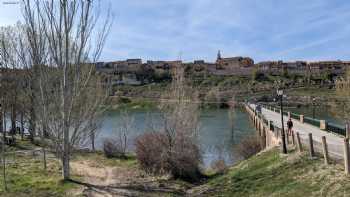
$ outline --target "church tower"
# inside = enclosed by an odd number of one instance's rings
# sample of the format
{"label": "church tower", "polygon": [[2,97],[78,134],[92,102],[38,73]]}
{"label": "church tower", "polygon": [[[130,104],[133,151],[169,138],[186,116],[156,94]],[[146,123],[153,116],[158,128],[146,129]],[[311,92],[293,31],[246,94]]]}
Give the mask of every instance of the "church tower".
{"label": "church tower", "polygon": [[219,49],[217,56],[217,61],[220,60],[221,60],[221,51]]}

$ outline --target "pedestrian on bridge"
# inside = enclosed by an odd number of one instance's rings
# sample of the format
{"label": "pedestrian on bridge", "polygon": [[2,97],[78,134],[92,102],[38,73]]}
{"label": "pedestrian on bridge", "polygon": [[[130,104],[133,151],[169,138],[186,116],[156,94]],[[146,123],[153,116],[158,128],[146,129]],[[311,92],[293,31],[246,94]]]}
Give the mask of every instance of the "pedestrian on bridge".
{"label": "pedestrian on bridge", "polygon": [[289,136],[293,135],[292,134],[293,123],[290,117],[288,121],[287,120],[287,125],[288,131],[287,131]]}

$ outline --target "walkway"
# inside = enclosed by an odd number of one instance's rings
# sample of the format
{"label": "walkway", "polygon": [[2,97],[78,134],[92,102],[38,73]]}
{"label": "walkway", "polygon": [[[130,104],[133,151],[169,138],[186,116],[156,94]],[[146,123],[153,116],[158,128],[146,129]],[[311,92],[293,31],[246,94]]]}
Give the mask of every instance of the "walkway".
{"label": "walkway", "polygon": [[[327,132],[320,129],[319,128],[312,125],[306,123],[302,123],[298,120],[294,119],[292,119],[293,123],[293,129],[295,132],[299,132],[301,140],[303,144],[307,144],[308,140],[308,133],[312,133],[314,144],[315,149],[320,149],[321,151],[321,140],[322,136],[325,136],[327,141],[329,153],[332,156],[338,159],[344,158],[343,157],[343,151],[344,143],[343,138],[342,136]],[[267,109],[266,108],[262,108],[262,113],[265,118],[269,121],[273,121],[273,124],[279,128],[281,128],[281,114]],[[285,130],[286,128],[286,123],[289,117],[285,116],[284,117]],[[255,105],[251,104],[251,108],[255,109]]]}

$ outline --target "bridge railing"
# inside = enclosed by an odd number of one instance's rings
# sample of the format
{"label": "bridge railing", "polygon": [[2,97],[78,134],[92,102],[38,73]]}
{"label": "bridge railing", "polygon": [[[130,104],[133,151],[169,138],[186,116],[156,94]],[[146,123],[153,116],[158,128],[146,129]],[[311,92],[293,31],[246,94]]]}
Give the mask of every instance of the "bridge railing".
{"label": "bridge railing", "polygon": [[[344,136],[346,136],[346,126],[344,125],[340,125],[329,121],[325,121],[325,126],[324,130],[328,132],[335,133]],[[309,117],[304,117],[303,122],[320,128],[321,126],[321,121],[320,119],[316,119]],[[272,111],[278,112],[280,110],[271,105],[264,104],[263,107]],[[300,120],[300,115],[302,114],[294,113],[289,112],[291,118],[301,121]],[[283,115],[288,116],[288,112],[284,110]]]}
{"label": "bridge railing", "polygon": [[262,146],[266,148],[266,147],[278,145],[280,136],[281,133],[280,128],[274,125],[273,121],[269,121],[261,112],[260,110],[256,110],[254,106],[249,103],[245,103],[246,108],[254,123],[255,128],[257,129],[258,133],[262,140]]}
{"label": "bridge railing", "polygon": [[295,113],[290,113],[291,118],[296,119],[300,119],[300,115]]}
{"label": "bridge railing", "polygon": [[346,128],[347,127],[343,126],[329,122],[327,122],[327,127],[326,125],[327,131],[339,134],[339,135],[346,136]]}
{"label": "bridge railing", "polygon": [[320,120],[311,118],[312,117],[304,117],[304,122],[312,125],[318,127],[320,127]]}
{"label": "bridge railing", "polygon": [[[312,159],[319,156],[321,152],[323,156],[325,165],[330,165],[330,159],[337,162],[344,162],[344,170],[346,175],[350,175],[350,157],[349,138],[343,138],[343,144],[338,141],[337,143],[327,143],[326,135],[321,137],[317,136],[313,137],[312,133],[307,133],[298,131],[294,131],[290,133],[285,133],[285,140],[286,144],[290,144],[296,148],[299,152],[308,151]],[[329,132],[337,133],[341,135],[347,135],[346,127],[322,120],[314,119],[309,117],[303,118],[303,116],[293,113],[288,113],[291,117],[295,117],[301,121],[301,122],[318,126],[322,129]],[[280,139],[281,137],[281,130],[278,126],[274,125],[272,121],[269,121],[267,125],[270,127],[270,131],[272,131],[275,138]],[[259,117],[261,117],[266,129],[266,121],[264,116],[259,113]],[[250,112],[251,116],[253,114]],[[259,127],[256,125],[257,129]],[[250,109],[252,108],[250,105]]]}

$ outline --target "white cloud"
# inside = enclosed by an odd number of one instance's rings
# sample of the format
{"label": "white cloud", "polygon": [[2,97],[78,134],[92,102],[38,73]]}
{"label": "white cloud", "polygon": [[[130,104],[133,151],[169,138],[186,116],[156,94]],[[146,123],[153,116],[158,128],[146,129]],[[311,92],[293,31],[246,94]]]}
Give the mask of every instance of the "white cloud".
{"label": "white cloud", "polygon": [[[350,45],[350,40],[346,38],[350,31],[347,24],[350,18],[349,10],[350,6],[346,0],[336,0],[332,1],[322,0],[286,0],[282,1],[270,0],[219,0],[176,0],[172,1],[160,0],[112,0],[112,9],[117,15],[103,55],[103,59],[110,60],[140,57],[144,59],[177,59],[181,51],[184,60],[203,59],[213,61],[216,57],[217,50],[221,49],[226,56],[235,56],[240,55],[252,57],[256,60],[306,58],[313,58],[322,56],[350,58],[344,51],[344,45]],[[10,9],[0,5],[0,24],[5,25],[17,22],[20,10],[14,7]],[[103,8],[107,9],[105,3]],[[323,46],[327,44],[327,49]]]}

